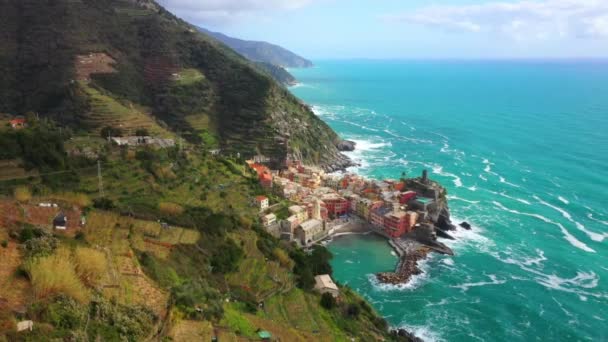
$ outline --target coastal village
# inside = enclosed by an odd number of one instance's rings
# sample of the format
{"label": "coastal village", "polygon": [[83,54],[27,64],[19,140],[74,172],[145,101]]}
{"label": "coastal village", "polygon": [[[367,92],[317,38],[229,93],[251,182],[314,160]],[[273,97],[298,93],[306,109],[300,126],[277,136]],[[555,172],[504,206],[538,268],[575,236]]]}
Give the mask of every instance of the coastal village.
{"label": "coastal village", "polygon": [[435,225],[443,219],[438,214],[443,210],[447,210],[445,202],[445,190],[438,184],[428,179],[427,170],[423,171],[421,177],[396,180],[371,180],[355,174],[329,174],[318,168],[304,165],[299,160],[287,160],[285,170],[275,171],[260,162],[264,158],[257,158],[246,163],[257,173],[260,184],[270,193],[289,202],[287,217],[280,217],[282,213],[278,212],[278,205],[271,205],[269,198],[265,196],[256,196],[255,205],[259,207],[261,220],[266,230],[271,234],[280,239],[294,242],[304,248],[308,248],[337,234],[352,232],[372,232],[385,237],[401,258],[395,273],[384,273],[377,275],[381,281],[393,283],[403,283],[408,281],[411,275],[420,273],[416,266],[417,261],[424,258],[428,252],[433,251],[445,254],[454,254],[448,247],[436,241],[436,230],[448,237],[447,233]]}

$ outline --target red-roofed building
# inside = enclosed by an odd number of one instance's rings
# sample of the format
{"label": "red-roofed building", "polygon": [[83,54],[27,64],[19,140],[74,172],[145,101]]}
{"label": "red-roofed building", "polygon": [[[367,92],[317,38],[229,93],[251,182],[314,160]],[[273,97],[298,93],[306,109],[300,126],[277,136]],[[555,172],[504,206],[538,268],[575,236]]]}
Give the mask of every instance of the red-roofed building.
{"label": "red-roofed building", "polygon": [[417,195],[416,192],[412,191],[409,191],[404,193],[399,196],[399,200],[400,204],[405,204],[414,199],[415,199]]}
{"label": "red-roofed building", "polygon": [[265,172],[260,175],[259,176],[259,180],[262,186],[263,187],[267,188],[271,188],[272,186],[272,176],[269,172]]}
{"label": "red-roofed building", "polygon": [[257,163],[253,163],[249,164],[251,168],[255,170],[258,175],[259,180],[262,186],[266,188],[271,188],[272,186],[272,175],[269,168],[265,166]]}
{"label": "red-roofed building", "polygon": [[10,123],[11,127],[14,129],[22,128],[26,126],[26,120],[23,118],[17,118],[10,121]]}
{"label": "red-roofed building", "polygon": [[269,199],[265,196],[256,196],[255,201],[260,210],[261,212],[269,207]]}
{"label": "red-roofed building", "polygon": [[396,191],[402,192],[405,188],[405,184],[404,182],[400,182],[396,184],[395,183],[395,187],[394,185]]}

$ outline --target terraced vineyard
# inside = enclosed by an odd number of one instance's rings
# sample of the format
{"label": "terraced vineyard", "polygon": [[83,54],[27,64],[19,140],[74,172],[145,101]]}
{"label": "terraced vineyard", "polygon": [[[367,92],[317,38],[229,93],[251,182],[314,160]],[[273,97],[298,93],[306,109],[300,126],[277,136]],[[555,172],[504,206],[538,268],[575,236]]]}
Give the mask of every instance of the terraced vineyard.
{"label": "terraced vineyard", "polygon": [[141,108],[131,103],[122,103],[109,96],[104,94],[98,90],[83,83],[80,84],[82,88],[88,96],[92,110],[88,113],[84,114],[83,121],[84,125],[96,131],[100,131],[104,126],[110,126],[122,129],[126,135],[134,135],[137,129],[147,129],[153,135],[165,137],[171,137],[173,134],[161,127],[154,117],[147,113]]}
{"label": "terraced vineyard", "polygon": [[22,161],[18,160],[0,160],[0,181],[5,180],[24,178],[31,176],[37,176],[38,172],[35,170],[26,171],[22,166]]}

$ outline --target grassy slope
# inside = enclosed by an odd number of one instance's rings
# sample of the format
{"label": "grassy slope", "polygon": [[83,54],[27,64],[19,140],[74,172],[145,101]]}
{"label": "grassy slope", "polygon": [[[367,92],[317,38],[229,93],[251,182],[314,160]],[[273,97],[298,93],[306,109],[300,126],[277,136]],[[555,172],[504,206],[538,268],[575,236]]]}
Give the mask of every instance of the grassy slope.
{"label": "grassy slope", "polygon": [[[205,338],[216,333],[225,340],[241,340],[245,338],[255,338],[257,329],[266,329],[281,340],[296,341],[322,340],[333,341],[346,341],[352,336],[366,341],[381,336],[366,315],[356,319],[345,318],[339,308],[329,312],[319,306],[319,296],[296,288],[292,272],[275,261],[267,260],[256,246],[260,236],[248,228],[256,214],[256,209],[249,205],[249,200],[260,191],[243,166],[233,161],[216,159],[190,149],[182,159],[172,159],[165,151],[156,152],[157,158],[151,171],[141,161],[115,147],[110,149],[102,148],[107,159],[103,169],[105,191],[121,211],[148,217],[147,219],[135,219],[115,212],[95,210],[88,213],[84,241],[73,240],[74,232],[68,232],[65,237],[60,237],[62,245],[71,246],[87,245],[102,251],[107,258],[101,291],[104,298],[126,306],[145,305],[161,318],[152,332],[164,325],[161,335],[173,336],[177,339],[198,336]],[[209,232],[174,226],[168,230],[162,229],[155,218],[167,216],[157,211],[158,202],[169,201],[185,207],[205,207],[215,212],[232,213],[241,218],[238,227],[228,234],[245,253],[234,272],[220,274],[210,273],[209,261],[223,239]],[[203,279],[226,296],[232,299],[230,303],[223,302],[224,316],[220,321],[198,321],[188,318],[176,306],[167,310],[171,289],[192,279]],[[0,228],[0,240],[10,239],[9,247],[0,251],[10,262],[10,271],[0,273],[0,287],[11,290],[6,292],[13,307],[31,302],[33,297],[28,282],[21,278],[15,278],[14,271],[25,260],[23,255],[17,252],[17,241],[7,237],[8,226]],[[97,183],[96,172],[82,172],[77,187],[68,190],[95,195]],[[53,199],[66,207],[71,207],[70,200],[77,197],[64,194],[56,195],[40,184],[33,189],[45,195],[31,199],[31,203]],[[253,313],[240,299],[243,293],[255,302],[264,301],[265,308]],[[153,171],[171,164],[173,176],[157,175]],[[147,253],[154,260],[153,264],[142,265],[141,253]],[[356,303],[358,299],[353,294],[345,294],[344,301]],[[40,323],[45,321],[45,316],[35,316],[35,320]],[[10,324],[10,319],[0,317],[0,323]],[[58,327],[45,326],[60,335]],[[39,336],[40,329],[31,336]]]}

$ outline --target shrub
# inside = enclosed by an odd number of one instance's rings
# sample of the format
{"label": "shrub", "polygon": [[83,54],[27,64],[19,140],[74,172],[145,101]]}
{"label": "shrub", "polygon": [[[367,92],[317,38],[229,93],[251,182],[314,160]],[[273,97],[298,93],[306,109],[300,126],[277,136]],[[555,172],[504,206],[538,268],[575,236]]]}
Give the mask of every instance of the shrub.
{"label": "shrub", "polygon": [[160,202],[158,206],[159,210],[164,214],[175,216],[177,216],[183,214],[184,210],[185,209],[181,206],[177,204],[168,202]]}
{"label": "shrub", "polygon": [[105,273],[106,267],[106,258],[104,253],[96,249],[80,247],[74,251],[74,257],[76,268],[76,272],[84,284],[91,287],[99,285],[99,283]]}
{"label": "shrub", "polygon": [[157,316],[149,309],[143,306],[128,306],[109,301],[101,296],[95,298],[90,307],[90,321],[91,325],[88,331],[90,336],[97,336],[98,340],[112,341],[116,340],[125,341],[135,341],[144,340],[144,337],[149,335],[153,328],[154,323],[157,321]]}
{"label": "shrub", "polygon": [[349,317],[354,318],[358,318],[358,317],[360,314],[361,310],[359,306],[359,305],[352,303],[354,304],[349,304],[346,308],[346,315]]}
{"label": "shrub", "polygon": [[102,128],[100,132],[100,136],[105,139],[106,138],[110,137],[108,136],[115,137],[121,137],[122,135],[122,131],[120,128],[110,127],[112,126],[107,126],[103,128]]}
{"label": "shrub", "polygon": [[59,244],[59,240],[51,235],[47,233],[38,237],[35,237],[27,240],[24,245],[24,249],[26,257],[30,258],[48,256],[54,253]]}
{"label": "shrub", "polygon": [[70,203],[80,207],[87,207],[91,205],[91,201],[88,195],[81,193],[64,193],[58,197]]}
{"label": "shrub", "polygon": [[148,130],[144,128],[139,128],[141,129],[137,129],[135,133],[136,136],[148,136],[150,135]]}
{"label": "shrub", "polygon": [[86,308],[71,298],[63,296],[59,296],[56,301],[50,304],[46,309],[45,315],[47,320],[56,328],[70,330],[74,330],[81,326],[86,318]]}
{"label": "shrub", "polygon": [[211,260],[211,264],[214,273],[227,273],[237,270],[238,264],[244,253],[242,249],[231,239],[228,239],[220,245],[213,254]]}
{"label": "shrub", "polygon": [[63,294],[75,299],[79,302],[84,303],[88,300],[89,294],[78,277],[71,262],[70,253],[66,250],[61,250],[52,255],[38,258],[28,263],[28,269],[35,296],[39,299],[49,298],[58,295]]}
{"label": "shrub", "polygon": [[336,304],[336,301],[334,297],[329,293],[323,293],[321,297],[321,301],[320,302],[321,306],[328,310],[330,310],[334,308]]}
{"label": "shrub", "polygon": [[84,232],[83,231],[79,231],[74,235],[75,240],[80,241],[86,241],[86,237]]}
{"label": "shrub", "polygon": [[274,256],[279,263],[284,267],[290,270],[293,268],[294,263],[288,255],[283,249],[279,248],[275,248],[273,252]]}
{"label": "shrub", "polygon": [[22,228],[19,233],[19,240],[22,244],[34,238],[43,236],[45,232],[41,230],[28,225]]}
{"label": "shrub", "polygon": [[29,188],[24,186],[19,186],[14,189],[14,198],[19,202],[24,203],[29,201],[32,197],[32,196],[31,192]]}
{"label": "shrub", "polygon": [[216,320],[221,318],[223,314],[223,307],[221,295],[219,291],[211,287],[204,281],[189,281],[173,288],[172,291],[174,302],[181,311],[184,312],[189,319],[199,319]]}
{"label": "shrub", "polygon": [[8,241],[6,240],[2,240],[2,242],[0,244],[3,248],[7,248],[8,246]]}
{"label": "shrub", "polygon": [[105,210],[110,210],[115,208],[115,206],[112,200],[105,197],[101,197],[103,198],[97,198],[93,200],[93,204],[94,208]]}

